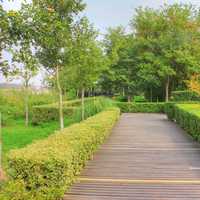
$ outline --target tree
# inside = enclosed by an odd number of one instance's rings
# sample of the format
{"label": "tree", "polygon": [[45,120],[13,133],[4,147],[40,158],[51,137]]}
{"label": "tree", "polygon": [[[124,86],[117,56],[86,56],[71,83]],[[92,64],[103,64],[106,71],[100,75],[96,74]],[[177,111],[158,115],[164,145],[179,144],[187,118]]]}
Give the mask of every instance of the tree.
{"label": "tree", "polygon": [[198,29],[199,23],[198,16],[198,12],[194,12],[194,8],[190,6],[184,5],[180,5],[176,4],[174,5],[166,6],[160,10],[146,9],[139,8],[137,11],[136,17],[132,20],[132,28],[138,41],[141,43],[140,48],[140,62],[145,64],[139,66],[143,66],[146,64],[150,65],[154,68],[153,72],[155,77],[158,77],[162,87],[164,84],[165,96],[165,100],[168,101],[170,88],[176,83],[178,84],[183,83],[185,79],[188,79],[194,71],[198,71],[200,67],[198,58],[199,54],[199,41],[198,37],[199,33]]}
{"label": "tree", "polygon": [[[27,13],[23,11],[23,9],[17,12],[13,11],[9,11],[7,14],[8,27],[9,39],[9,49],[7,46],[7,51],[9,50],[12,55],[12,63],[9,63],[9,65],[4,66],[3,70],[2,70],[5,77],[12,78],[21,78],[24,84],[25,88],[25,114],[26,118],[25,123],[27,127],[29,123],[29,105],[28,107],[29,102],[28,98],[29,90],[29,84],[32,77],[35,76],[38,70],[38,64],[36,59],[35,58],[34,50],[32,35],[33,33],[31,28],[31,22],[33,22],[29,19],[31,18],[27,19]],[[25,4],[24,7],[26,7]]]}
{"label": "tree", "polygon": [[200,95],[200,75],[198,74],[194,74],[189,81],[186,81],[188,88],[192,91]]}
{"label": "tree", "polygon": [[29,16],[31,17],[32,25],[32,29],[34,33],[34,38],[35,42],[39,48],[37,52],[37,56],[44,68],[53,72],[56,78],[57,82],[57,88],[59,95],[59,108],[60,128],[62,129],[64,128],[63,107],[63,103],[62,86],[60,82],[60,75],[65,67],[67,66],[65,60],[68,55],[66,50],[70,49],[71,31],[71,25],[73,21],[74,16],[84,9],[85,5],[81,0],[61,0],[57,1],[53,0],[33,0],[33,4],[29,8]]}
{"label": "tree", "polygon": [[6,63],[3,59],[2,54],[3,51],[7,45],[9,41],[9,27],[8,16],[6,12],[6,10],[5,12],[0,4],[0,71],[3,71],[4,72],[6,68]]}
{"label": "tree", "polygon": [[105,66],[103,53],[96,39],[98,35],[96,30],[94,29],[92,25],[90,25],[88,19],[84,17],[74,25],[72,37],[72,47],[70,62],[71,67],[68,73],[70,75],[71,79],[71,80],[74,84],[75,88],[79,89],[80,92],[81,90],[82,108],[82,120],[84,120],[84,101],[85,91],[93,86],[98,79],[101,73]]}
{"label": "tree", "polygon": [[109,61],[109,67],[105,74],[103,75],[102,79],[103,79],[102,83],[105,85],[111,85],[111,88],[114,88],[114,92],[117,92],[122,93],[123,96],[127,96],[129,102],[131,99],[131,95],[136,94],[138,87],[137,89],[138,84],[137,79],[137,58],[136,60],[137,52],[137,48],[135,39],[132,34],[126,34],[124,28],[122,27],[118,27],[113,29],[109,28],[108,33],[105,37],[104,43],[105,47],[105,51]]}
{"label": "tree", "polygon": [[25,125],[28,126],[29,122],[29,92],[30,82],[33,77],[36,76],[39,69],[39,65],[37,59],[36,59],[34,54],[33,51],[29,45],[25,45],[21,43],[20,47],[17,48],[11,51],[13,56],[12,60],[13,65],[9,67],[9,71],[8,74],[13,77],[22,79],[23,84],[25,89],[25,94],[24,92],[25,98]]}

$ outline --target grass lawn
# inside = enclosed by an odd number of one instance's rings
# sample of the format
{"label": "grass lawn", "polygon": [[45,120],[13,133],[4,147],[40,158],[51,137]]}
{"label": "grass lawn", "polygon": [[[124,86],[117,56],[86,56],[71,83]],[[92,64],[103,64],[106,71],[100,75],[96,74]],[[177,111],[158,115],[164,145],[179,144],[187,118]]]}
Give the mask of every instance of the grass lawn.
{"label": "grass lawn", "polygon": [[[5,163],[6,153],[10,152],[10,150],[24,147],[25,146],[32,143],[33,141],[46,138],[47,137],[55,131],[59,129],[59,125],[58,122],[54,122],[46,123],[43,124],[38,126],[34,126],[30,124],[29,127],[25,127],[23,118],[15,121],[14,120],[5,127],[3,127],[2,131],[3,131],[2,135],[3,141],[3,159]],[[75,122],[71,119],[65,119],[65,126],[67,126]]]}
{"label": "grass lawn", "polygon": [[179,107],[187,111],[188,112],[192,113],[196,115],[200,116],[200,104],[178,104],[178,108]]}

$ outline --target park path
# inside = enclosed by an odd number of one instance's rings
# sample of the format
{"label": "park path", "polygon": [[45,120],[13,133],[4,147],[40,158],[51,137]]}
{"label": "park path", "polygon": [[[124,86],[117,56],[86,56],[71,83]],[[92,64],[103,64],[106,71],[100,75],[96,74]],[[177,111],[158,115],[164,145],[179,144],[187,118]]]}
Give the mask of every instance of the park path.
{"label": "park path", "polygon": [[94,156],[93,160],[89,161],[82,173],[78,183],[74,184],[70,191],[65,195],[64,200],[169,200],[200,200],[200,145],[195,142],[180,128],[174,123],[167,120],[166,116],[161,114],[123,114],[112,132],[111,136],[107,141]]}

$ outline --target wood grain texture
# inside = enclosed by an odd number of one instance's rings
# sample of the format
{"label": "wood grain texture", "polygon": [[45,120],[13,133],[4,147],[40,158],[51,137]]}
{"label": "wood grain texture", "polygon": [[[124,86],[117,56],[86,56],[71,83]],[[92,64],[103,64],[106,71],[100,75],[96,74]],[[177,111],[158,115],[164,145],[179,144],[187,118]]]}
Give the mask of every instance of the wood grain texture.
{"label": "wood grain texture", "polygon": [[200,145],[192,140],[187,134],[174,123],[167,120],[166,115],[154,114],[123,114],[121,118],[113,130],[111,136],[101,148],[94,156],[93,160],[89,161],[87,165],[83,171],[79,180],[64,197],[64,200],[150,200],[192,200],[200,199]]}

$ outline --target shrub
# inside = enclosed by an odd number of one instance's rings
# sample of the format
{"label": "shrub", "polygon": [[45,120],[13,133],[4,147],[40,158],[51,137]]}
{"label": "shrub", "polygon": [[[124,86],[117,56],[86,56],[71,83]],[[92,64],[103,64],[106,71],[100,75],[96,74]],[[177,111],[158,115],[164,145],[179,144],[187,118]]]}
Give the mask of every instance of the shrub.
{"label": "shrub", "polygon": [[172,95],[171,100],[174,101],[200,101],[200,95],[195,92],[187,90],[183,90],[185,91],[176,91],[172,92]]}
{"label": "shrub", "polygon": [[[85,102],[84,111],[85,109],[85,116],[86,120],[87,118],[96,114],[103,111],[103,110],[107,109],[111,107],[113,107],[113,101],[111,99],[103,97],[99,97],[92,100],[88,101]],[[75,111],[73,116],[72,117],[76,122],[80,122],[82,119],[81,111],[82,109],[80,105]]]}
{"label": "shrub", "polygon": [[23,180],[24,183],[28,192],[35,196],[38,195],[41,199],[48,200],[58,200],[63,196],[66,189],[73,183],[75,176],[79,174],[81,169],[83,168],[86,162],[103,142],[110,132],[119,116],[120,110],[114,107],[113,109],[102,112],[80,123],[75,124],[65,129],[61,132],[58,132],[45,140],[39,141],[22,149],[13,151],[8,156],[9,170],[8,172],[11,178],[17,181]]}
{"label": "shrub", "polygon": [[[33,107],[33,113],[32,120],[33,124],[39,124],[59,119],[59,113],[58,104],[49,104],[51,105],[47,105],[37,106]],[[102,111],[106,108],[112,106],[112,102],[110,99],[102,97],[97,97],[99,98],[90,97],[92,98],[86,98],[85,101],[85,118],[89,117],[97,113]],[[81,119],[81,101],[82,100],[78,99],[76,100],[64,102],[63,106],[64,106],[63,110],[64,114],[65,117],[69,117],[74,118],[75,122],[79,122]]]}
{"label": "shrub", "polygon": [[[24,181],[10,181],[6,183],[3,183],[1,188],[0,191],[0,199],[3,200],[35,200],[35,199],[31,194],[31,193],[27,191],[23,182]],[[37,200],[40,200],[38,197]]]}
{"label": "shrub", "polygon": [[133,102],[137,103],[146,102],[146,100],[144,96],[134,96],[133,98]]}
{"label": "shrub", "polygon": [[112,98],[115,100],[121,102],[127,102],[128,99],[127,96],[116,96]]}
{"label": "shrub", "polygon": [[166,104],[162,103],[125,103],[117,102],[116,104],[121,110],[121,112],[126,113],[160,113],[164,112],[164,105]]}
{"label": "shrub", "polygon": [[174,104],[173,107],[173,115],[167,113],[170,119],[174,120],[196,140],[200,141],[200,104]]}
{"label": "shrub", "polygon": [[[55,121],[59,119],[59,110],[57,106],[45,105],[43,106],[37,106],[33,107],[32,122],[33,124],[37,125],[42,123],[51,121],[55,120]],[[71,117],[73,114],[76,107],[64,107],[63,110],[64,116],[67,117]]]}

